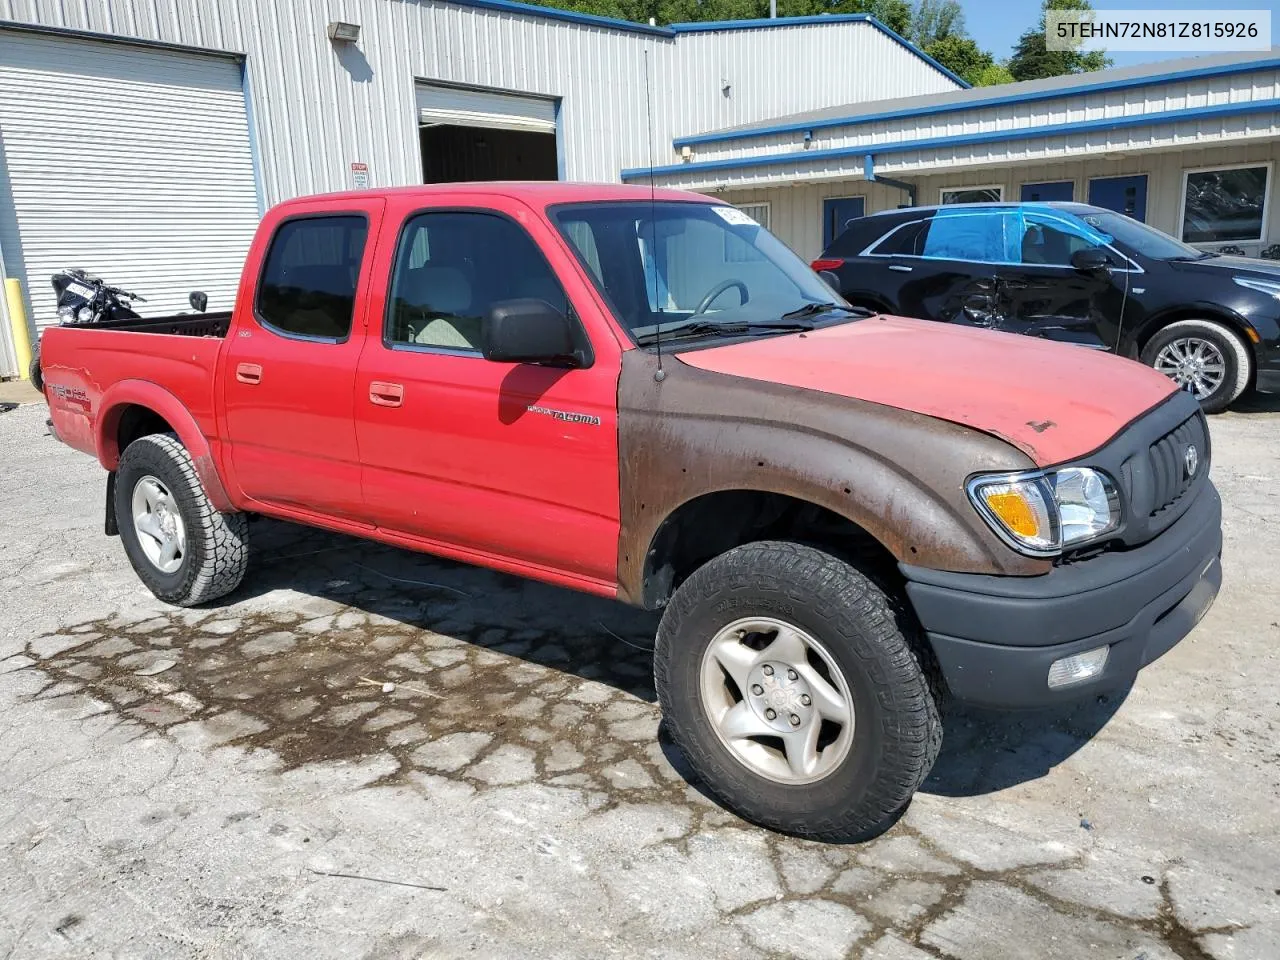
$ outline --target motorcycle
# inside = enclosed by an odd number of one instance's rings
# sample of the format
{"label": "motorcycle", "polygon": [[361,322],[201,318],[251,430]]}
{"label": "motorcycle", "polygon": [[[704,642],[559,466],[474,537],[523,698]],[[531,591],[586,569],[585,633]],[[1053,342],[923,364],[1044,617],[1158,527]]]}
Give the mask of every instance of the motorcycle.
{"label": "motorcycle", "polygon": [[[89,325],[119,320],[140,319],[140,315],[132,309],[132,302],[147,302],[142,296],[105,284],[101,279],[79,269],[68,269],[52,276],[51,281],[57,300],[57,314],[60,325]],[[43,379],[40,367],[39,344],[34,350],[29,372],[30,382],[43,393]]]}

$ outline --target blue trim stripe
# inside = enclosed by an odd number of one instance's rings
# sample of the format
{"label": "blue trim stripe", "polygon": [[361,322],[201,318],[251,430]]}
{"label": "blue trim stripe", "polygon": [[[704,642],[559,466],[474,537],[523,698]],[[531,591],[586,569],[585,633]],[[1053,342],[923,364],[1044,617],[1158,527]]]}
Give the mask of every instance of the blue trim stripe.
{"label": "blue trim stripe", "polygon": [[1191,69],[1104,82],[1086,83],[1044,91],[1017,93],[957,103],[935,103],[906,109],[848,115],[844,117],[788,123],[746,130],[712,133],[676,138],[672,142],[676,148],[754,138],[778,134],[856,125],[880,121],[947,114],[998,106],[1039,102],[1088,93],[1096,93],[1181,82],[1211,77],[1229,76],[1280,67],[1280,58],[1267,58],[1242,63]]}
{"label": "blue trim stripe", "polygon": [[558,20],[619,31],[667,37],[675,37],[675,31],[668,27],[656,27],[636,22],[567,10],[540,6],[508,0],[449,0],[458,5],[519,14],[544,19]]}
{"label": "blue trim stripe", "polygon": [[1156,125],[1163,123],[1194,122],[1201,119],[1236,116],[1280,111],[1280,98],[1229,104],[1193,110],[1175,110],[1073,123],[1058,124],[966,135],[884,143],[864,143],[836,149],[797,151],[702,162],[676,164],[652,168],[634,168],[621,171],[622,180],[655,175],[678,175],[693,171],[745,168],[847,158],[858,156],[876,156],[940,148],[1032,139],[1100,130],[1113,130]]}
{"label": "blue trim stripe", "polygon": [[669,26],[675,33],[715,32],[837,22],[859,22],[873,19],[867,14],[834,14],[830,15],[813,15],[779,18],[763,18],[720,21],[690,22],[674,23]]}

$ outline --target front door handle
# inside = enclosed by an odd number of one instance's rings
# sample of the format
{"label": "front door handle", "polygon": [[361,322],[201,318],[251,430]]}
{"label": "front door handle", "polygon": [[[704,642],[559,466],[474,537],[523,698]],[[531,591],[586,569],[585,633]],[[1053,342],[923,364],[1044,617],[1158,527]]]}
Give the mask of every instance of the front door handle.
{"label": "front door handle", "polygon": [[897,264],[892,264],[888,266],[889,270],[897,272],[912,272],[913,268],[909,266]]}
{"label": "front door handle", "polygon": [[262,374],[262,368],[260,364],[244,363],[239,363],[236,369],[236,379],[240,382],[248,384],[257,384],[261,382]]}
{"label": "front door handle", "polygon": [[374,381],[370,383],[369,398],[372,403],[376,405],[390,407],[397,407],[402,406],[404,391],[403,385],[386,382]]}

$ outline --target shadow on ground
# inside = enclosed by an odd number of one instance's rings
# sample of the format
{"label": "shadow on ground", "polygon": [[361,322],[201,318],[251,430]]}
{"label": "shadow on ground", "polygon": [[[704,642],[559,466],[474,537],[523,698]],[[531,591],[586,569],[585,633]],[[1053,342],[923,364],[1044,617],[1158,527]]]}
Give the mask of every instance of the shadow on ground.
{"label": "shadow on ground", "polygon": [[[254,564],[231,606],[176,612],[141,621],[122,616],[30,642],[26,653],[49,680],[39,696],[107,704],[124,718],[204,744],[269,748],[286,771],[315,763],[378,760],[382,783],[417,776],[441,776],[494,785],[539,780],[598,790],[615,798],[632,796],[686,803],[706,794],[661,728],[652,680],[652,645],[658,617],[606,600],[364,541],[268,520],[253,522]],[[1039,777],[1079,749],[1107,723],[1122,698],[1110,698],[1052,714],[1002,714],[951,709],[942,754],[923,790],[939,795],[972,797]]]}

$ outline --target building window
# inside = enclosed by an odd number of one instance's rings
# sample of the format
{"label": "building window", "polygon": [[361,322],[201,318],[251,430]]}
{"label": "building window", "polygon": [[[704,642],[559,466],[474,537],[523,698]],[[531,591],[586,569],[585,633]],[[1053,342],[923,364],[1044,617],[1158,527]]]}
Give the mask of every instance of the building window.
{"label": "building window", "polygon": [[1212,243],[1232,241],[1260,241],[1264,239],[1270,168],[1269,163],[1248,166],[1186,171],[1184,179],[1182,228],[1181,240],[1191,243]]}
{"label": "building window", "polygon": [[945,188],[940,191],[940,205],[993,202],[999,202],[1003,200],[1003,187],[999,185],[973,187]]}
{"label": "building window", "polygon": [[[726,262],[746,262],[763,258],[755,247],[736,235],[726,230],[724,240],[724,258]],[[738,204],[737,208],[767,230],[770,228],[770,203]]]}

